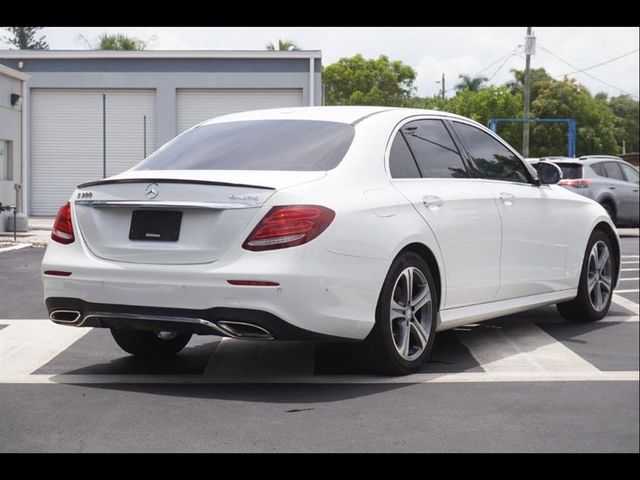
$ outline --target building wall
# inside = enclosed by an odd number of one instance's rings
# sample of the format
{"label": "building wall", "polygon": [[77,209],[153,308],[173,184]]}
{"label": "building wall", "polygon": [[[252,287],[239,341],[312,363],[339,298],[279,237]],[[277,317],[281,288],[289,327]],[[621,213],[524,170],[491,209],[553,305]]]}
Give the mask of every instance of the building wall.
{"label": "building wall", "polygon": [[[302,89],[304,105],[321,105],[322,99],[321,72],[321,60],[305,58],[81,58],[3,58],[0,51],[0,64],[31,75],[27,85],[27,93],[23,103],[27,105],[27,126],[32,124],[29,108],[31,89],[45,88],[94,89],[153,89],[156,93],[156,146],[159,147],[174,137],[177,132],[176,118],[177,114],[176,95],[178,89],[247,88],[273,88]],[[14,143],[14,164],[19,165],[20,154],[19,141]],[[313,62],[313,95],[310,91],[310,63]],[[18,114],[16,139],[19,140],[20,119]],[[30,128],[27,128],[27,146],[31,143]],[[27,158],[26,175],[29,175],[31,159]],[[20,89],[19,80],[15,82],[18,94]],[[0,187],[0,195],[4,195],[6,188]],[[30,179],[24,187],[30,191]],[[9,195],[13,195],[13,187],[11,183]]]}
{"label": "building wall", "polygon": [[[310,62],[308,58],[282,59],[208,59],[204,58],[162,59],[151,58],[143,59],[24,59],[22,71],[30,74],[29,88],[150,88],[156,90],[157,146],[161,146],[176,135],[176,90],[182,88],[299,88],[303,90],[303,104],[310,105]],[[313,105],[321,105],[321,63],[319,59],[314,60],[314,86]],[[18,70],[18,60],[0,58],[0,63]]]}
{"label": "building wall", "polygon": [[[7,180],[0,180],[0,203],[6,205],[11,204],[15,204],[15,196],[14,183],[21,183],[21,165],[20,161],[22,153],[21,146],[21,113],[22,103],[16,108],[11,106],[11,102],[10,98],[12,93],[21,94],[21,81],[17,79],[7,76],[0,72],[0,140],[4,140],[9,141],[10,159],[9,174],[11,179]],[[0,231],[4,230],[0,226]]]}

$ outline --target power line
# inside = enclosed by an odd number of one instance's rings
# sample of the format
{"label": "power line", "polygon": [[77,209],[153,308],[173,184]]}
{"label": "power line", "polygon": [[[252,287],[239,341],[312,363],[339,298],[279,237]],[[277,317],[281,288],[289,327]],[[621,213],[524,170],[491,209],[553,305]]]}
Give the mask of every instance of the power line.
{"label": "power line", "polygon": [[554,77],[558,77],[586,71],[589,70],[602,66],[632,54],[639,51],[639,49],[635,49],[635,50],[628,52],[624,54],[611,59],[586,68],[566,73],[562,75],[558,75]]}
{"label": "power line", "polygon": [[513,57],[518,55],[514,53],[512,54],[504,60],[504,61],[494,72],[487,80],[488,83],[492,78],[494,78],[496,74],[500,71],[507,62],[507,61],[511,59]]}
{"label": "power line", "polygon": [[[475,74],[470,77],[475,78],[488,69],[502,60],[506,58],[505,63],[510,58],[517,54],[513,53],[521,47],[517,46],[511,50],[479,71]],[[455,85],[444,91],[447,93],[456,89]],[[493,78],[497,72],[497,71],[490,77]],[[501,69],[504,63],[498,68]]]}
{"label": "power line", "polygon": [[[600,63],[600,61],[596,61],[579,57],[573,55],[569,55],[565,54],[565,56],[579,60],[587,62],[593,65]],[[611,67],[622,70],[630,72],[637,72],[637,69],[629,68],[622,67],[618,65],[608,65]],[[634,52],[629,52],[632,53]]]}
{"label": "power line", "polygon": [[638,96],[631,93],[602,80],[588,73],[584,72],[584,69],[580,69],[574,65],[560,57],[546,48],[541,45],[538,46],[543,50],[569,66],[574,69],[576,69],[576,73],[583,73],[587,76],[608,86],[620,91],[633,97],[638,99]]}

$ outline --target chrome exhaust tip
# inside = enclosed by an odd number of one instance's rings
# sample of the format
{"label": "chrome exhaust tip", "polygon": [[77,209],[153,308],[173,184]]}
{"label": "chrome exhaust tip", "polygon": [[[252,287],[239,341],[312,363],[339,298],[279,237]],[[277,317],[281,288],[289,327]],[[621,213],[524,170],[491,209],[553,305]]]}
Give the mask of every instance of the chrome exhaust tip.
{"label": "chrome exhaust tip", "polygon": [[51,320],[57,323],[61,323],[72,324],[77,323],[81,316],[81,314],[78,310],[61,310],[53,310],[49,316]]}
{"label": "chrome exhaust tip", "polygon": [[258,339],[274,339],[273,335],[267,330],[262,327],[252,324],[243,322],[231,321],[219,321],[217,323],[219,327],[235,338]]}

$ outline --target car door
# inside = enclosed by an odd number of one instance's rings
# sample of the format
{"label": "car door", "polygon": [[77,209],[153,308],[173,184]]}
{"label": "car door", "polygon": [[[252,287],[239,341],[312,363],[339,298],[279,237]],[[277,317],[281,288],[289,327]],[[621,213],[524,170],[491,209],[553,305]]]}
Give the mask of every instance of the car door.
{"label": "car door", "polygon": [[390,150],[388,168],[392,185],[409,200],[432,231],[439,245],[444,265],[445,302],[440,308],[445,309],[493,301],[499,285],[500,242],[501,228],[498,211],[492,196],[480,178],[470,178],[467,164],[462,155],[448,128],[440,118],[410,120],[397,127]]}
{"label": "car door", "polygon": [[630,165],[623,163],[618,163],[624,174],[626,181],[625,186],[620,188],[625,190],[625,198],[629,198],[629,216],[628,220],[631,225],[638,225],[640,214],[640,197],[639,190],[640,176],[637,170]]}
{"label": "car door", "polygon": [[562,188],[555,186],[540,186],[530,170],[514,151],[488,130],[460,121],[453,121],[453,128],[492,195],[500,214],[502,226],[502,248],[500,268],[500,286],[496,299],[501,300],[551,292],[564,288],[567,276],[566,257],[571,226],[575,219],[572,213],[573,203],[570,198],[554,189]]}
{"label": "car door", "polygon": [[608,188],[611,192],[616,204],[616,221],[623,223],[629,221],[632,215],[631,211],[632,207],[632,192],[620,167],[618,162],[614,161],[607,161],[602,163],[602,166],[606,175],[609,180]]}

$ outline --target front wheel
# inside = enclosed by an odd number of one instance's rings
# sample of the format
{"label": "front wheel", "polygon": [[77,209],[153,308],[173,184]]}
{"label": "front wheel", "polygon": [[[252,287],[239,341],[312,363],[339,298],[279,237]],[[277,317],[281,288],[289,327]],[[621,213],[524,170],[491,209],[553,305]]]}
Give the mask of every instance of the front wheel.
{"label": "front wheel", "polygon": [[126,352],[136,356],[148,358],[166,358],[174,355],[181,351],[189,341],[192,335],[183,333],[159,331],[159,332],[136,330],[118,329],[112,328],[111,333],[117,344]]}
{"label": "front wheel", "polygon": [[577,297],[569,302],[557,304],[558,311],[564,318],[573,321],[589,322],[599,320],[607,314],[612,300],[615,269],[617,265],[617,260],[609,238],[603,231],[596,230],[592,235],[588,243],[583,262]]}
{"label": "front wheel", "polygon": [[434,343],[437,312],[438,308],[437,295],[432,274],[426,262],[417,253],[407,252],[400,255],[391,266],[382,288],[376,310],[376,320],[373,330],[364,342],[367,361],[377,372],[395,375],[405,375],[417,371],[429,353]]}

